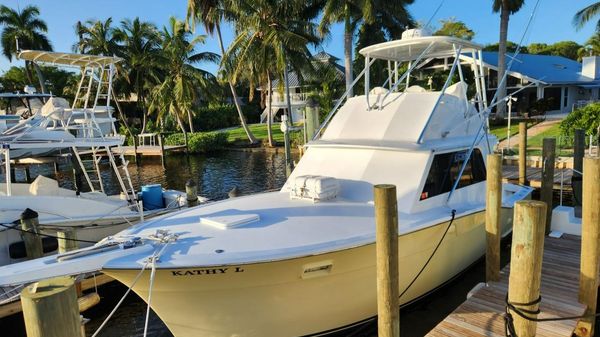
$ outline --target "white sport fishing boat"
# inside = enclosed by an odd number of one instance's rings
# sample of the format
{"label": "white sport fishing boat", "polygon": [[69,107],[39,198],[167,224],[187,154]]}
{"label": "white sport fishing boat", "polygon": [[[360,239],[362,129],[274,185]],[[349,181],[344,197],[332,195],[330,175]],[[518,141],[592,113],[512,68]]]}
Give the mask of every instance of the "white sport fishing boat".
{"label": "white sport fishing boat", "polygon": [[[373,184],[390,183],[397,186],[399,232],[398,236],[401,303],[406,304],[427,294],[450,280],[482,256],[485,249],[485,159],[496,139],[485,132],[488,113],[479,45],[451,37],[418,36],[420,32],[408,31],[403,39],[370,46],[360,51],[365,58],[365,69],[354,82],[366,74],[365,94],[347,99],[340,109],[336,106],[280,191],[231,199],[181,211],[140,224],[87,249],[0,269],[0,284],[22,282],[83,271],[100,270],[128,286],[145,299],[176,337],[193,336],[315,336],[339,331],[374,318],[377,314],[376,289],[375,226],[373,196]],[[408,77],[438,59],[452,60],[447,80],[440,92],[409,85]],[[502,233],[510,233],[512,208],[515,202],[530,196],[531,188],[504,183],[503,188]],[[390,76],[382,87],[372,87],[369,80],[370,66],[376,61],[387,63]],[[461,64],[461,54],[473,55],[474,64]],[[464,71],[473,71],[474,84],[467,85]],[[404,62],[408,69],[401,77],[398,70]]]}

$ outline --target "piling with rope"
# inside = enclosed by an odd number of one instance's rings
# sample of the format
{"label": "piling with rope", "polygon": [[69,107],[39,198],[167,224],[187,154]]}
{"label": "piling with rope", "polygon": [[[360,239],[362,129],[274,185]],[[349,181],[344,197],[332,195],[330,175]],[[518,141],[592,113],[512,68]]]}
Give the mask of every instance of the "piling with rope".
{"label": "piling with rope", "polygon": [[378,332],[380,337],[399,337],[400,332],[399,311],[400,302],[399,298],[398,243],[398,217],[396,193],[396,188],[393,184],[374,185],[374,197],[376,232],[377,279]]}
{"label": "piling with rope", "polygon": [[[539,306],[542,262],[544,243],[546,208],[546,203],[539,201],[526,200],[515,203],[509,282],[508,289],[508,304],[518,308],[522,312],[526,312],[528,317],[536,318],[539,311]],[[512,321],[510,326],[515,328],[514,335],[521,337],[534,337],[536,334],[537,322],[523,317],[509,307],[509,316]]]}
{"label": "piling with rope", "polygon": [[[586,305],[586,315],[591,315],[596,313],[600,267],[600,183],[600,157],[586,157],[583,161],[583,168],[584,172],[583,179],[582,222],[580,273],[579,302]],[[576,335],[581,337],[594,336],[595,324],[595,317],[587,317],[580,320],[577,325],[576,331]]]}
{"label": "piling with rope", "polygon": [[500,279],[500,248],[501,234],[500,230],[502,193],[502,157],[498,154],[489,154],[487,157],[487,170],[486,209],[486,282],[497,281]]}
{"label": "piling with rope", "polygon": [[547,208],[545,228],[545,234],[549,234],[551,230],[552,207],[553,199],[554,176],[555,162],[556,140],[555,138],[543,138],[542,163],[542,168],[541,179],[542,177],[540,196],[540,200],[546,203],[548,207]]}

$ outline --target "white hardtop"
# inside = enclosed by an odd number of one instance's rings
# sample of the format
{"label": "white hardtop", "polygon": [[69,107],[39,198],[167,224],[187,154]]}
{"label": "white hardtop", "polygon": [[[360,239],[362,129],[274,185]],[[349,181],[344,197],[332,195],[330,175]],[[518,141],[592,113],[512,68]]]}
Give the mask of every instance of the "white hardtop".
{"label": "white hardtop", "polygon": [[368,56],[372,58],[402,62],[409,61],[417,59],[422,52],[432,45],[426,56],[432,58],[438,58],[453,57],[460,46],[463,53],[482,50],[482,46],[472,42],[457,38],[448,36],[426,36],[424,37],[418,37],[406,38],[377,44],[366,47],[358,51],[364,56]]}
{"label": "white hardtop", "polygon": [[76,67],[102,67],[123,61],[123,59],[118,57],[110,56],[93,55],[70,53],[54,52],[34,50],[23,50],[18,54],[18,58],[21,59],[38,63],[43,63],[53,65]]}

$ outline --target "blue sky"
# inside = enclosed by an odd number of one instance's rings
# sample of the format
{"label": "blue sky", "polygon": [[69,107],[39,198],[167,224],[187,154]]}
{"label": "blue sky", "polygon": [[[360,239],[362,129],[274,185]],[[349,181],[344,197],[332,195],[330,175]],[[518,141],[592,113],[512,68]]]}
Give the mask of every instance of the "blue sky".
{"label": "blue sky", "polygon": [[[76,40],[74,25],[79,20],[112,18],[116,23],[125,18],[133,18],[138,16],[144,20],[152,22],[161,27],[167,22],[170,15],[184,19],[187,1],[183,0],[0,0],[0,4],[15,8],[33,4],[40,8],[42,19],[47,23],[49,30],[48,34],[55,51],[69,51]],[[576,32],[571,23],[572,17],[576,11],[596,1],[594,0],[540,0],[540,6],[535,16],[529,33],[525,39],[525,44],[532,42],[552,43],[564,40],[573,40],[581,44],[592,35],[595,27],[594,21],[581,30]],[[439,27],[439,20],[453,17],[464,22],[476,32],[475,41],[484,44],[496,42],[498,38],[499,22],[499,14],[492,13],[491,6],[492,0],[446,0],[431,22]],[[510,18],[509,39],[513,41],[520,40],[527,22],[533,11],[535,0],[526,0],[522,10]],[[408,8],[416,21],[427,22],[435,11],[441,0],[417,0]],[[338,57],[343,57],[343,28],[338,24],[323,45],[324,50]],[[209,38],[204,50],[218,52],[218,47],[216,40]],[[5,57],[0,56],[0,73],[6,71],[11,65]],[[225,43],[229,43],[233,37],[231,28],[225,27],[223,32]],[[217,70],[215,65],[205,65],[205,68],[212,71]],[[22,65],[22,61],[13,61],[12,65]],[[200,27],[198,33],[204,33]]]}

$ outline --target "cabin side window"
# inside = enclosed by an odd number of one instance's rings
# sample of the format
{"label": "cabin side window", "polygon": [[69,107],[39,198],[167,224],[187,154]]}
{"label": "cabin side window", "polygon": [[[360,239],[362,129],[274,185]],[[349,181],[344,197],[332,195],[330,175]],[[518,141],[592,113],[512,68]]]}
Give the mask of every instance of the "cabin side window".
{"label": "cabin side window", "polygon": [[[445,193],[450,192],[457,179],[463,164],[468,155],[468,150],[439,154],[435,155],[421,195],[419,200],[424,200]],[[486,180],[486,171],[484,161],[480,150],[475,148],[472,153],[458,182],[457,189],[481,182]]]}

